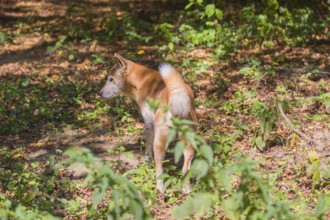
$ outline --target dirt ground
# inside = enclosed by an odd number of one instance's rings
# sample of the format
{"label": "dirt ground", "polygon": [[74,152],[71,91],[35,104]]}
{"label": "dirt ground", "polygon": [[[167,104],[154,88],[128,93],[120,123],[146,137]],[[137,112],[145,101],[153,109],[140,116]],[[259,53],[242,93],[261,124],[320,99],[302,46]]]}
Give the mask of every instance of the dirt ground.
{"label": "dirt ground", "polygon": [[[80,25],[91,33],[98,34],[99,24],[107,14],[117,13],[120,17],[122,10],[133,8],[147,13],[151,9],[143,7],[143,1],[134,2],[130,1],[118,3],[117,1],[74,1],[70,4],[65,1],[30,0],[26,1],[12,1],[0,0],[0,32],[11,33],[10,42],[0,45],[0,80],[13,82],[23,78],[30,78],[33,85],[38,86],[43,83],[45,78],[51,79],[56,86],[64,76],[71,81],[92,85],[91,89],[85,96],[94,100],[109,67],[108,63],[95,64],[95,58],[91,55],[96,54],[106,60],[110,60],[114,52],[125,54],[134,54],[139,62],[155,69],[160,61],[154,46],[147,43],[132,45],[127,41],[119,41],[115,39],[111,42],[91,41],[84,43],[74,40],[63,49],[52,52],[48,50],[65,35],[70,34],[74,36],[73,30],[76,25]],[[211,96],[218,97],[218,105],[231,99],[236,91],[242,88],[246,91],[252,86],[256,88],[258,98],[266,102],[277,96],[273,89],[282,82],[301,96],[315,96],[319,81],[324,80],[325,90],[329,92],[330,64],[330,44],[321,43],[293,48],[289,47],[265,50],[261,48],[255,48],[234,52],[227,62],[215,61],[209,57],[207,49],[197,49],[191,52],[168,55],[166,59],[179,60],[189,57],[210,62],[209,69],[198,75],[198,80],[193,84],[195,94],[200,103],[197,107],[198,120],[201,125],[198,131],[207,141],[212,142],[210,138],[214,132],[228,134],[234,131],[233,120],[228,120],[229,116],[255,129],[259,125],[255,118],[242,113],[226,114],[216,105],[207,107],[203,104]],[[104,127],[90,130],[86,124],[75,129],[55,123],[50,123],[37,117],[31,128],[17,133],[0,136],[0,146],[14,148],[23,145],[26,149],[26,160],[31,159],[45,160],[59,150],[63,151],[70,147],[85,147],[91,149],[97,156],[110,160],[124,160],[123,172],[136,167],[143,162],[144,149],[141,145],[142,135],[128,133],[124,127],[123,136],[118,135],[114,132],[109,132],[109,128],[114,123],[104,116]],[[300,191],[306,199],[311,193],[311,178],[303,175],[297,176],[295,165],[307,168],[309,155],[313,152],[325,159],[321,162],[328,165],[330,153],[330,142],[329,117],[320,121],[309,121],[306,116],[312,111],[321,112],[329,116],[329,109],[321,109],[316,106],[303,106],[291,110],[294,114],[287,115],[293,120],[300,120],[299,129],[319,142],[322,146],[317,146],[297,137],[282,120],[278,120],[280,125],[276,131],[281,140],[274,143],[272,147],[262,152],[252,147],[250,139],[254,136],[252,128],[243,132],[233,146],[255,159],[262,161],[260,168],[270,173],[275,172],[278,167],[283,167],[282,176],[277,185],[283,192],[295,198],[294,188],[300,187]],[[241,59],[257,54],[264,60],[263,65],[277,65],[277,70],[281,75],[277,78],[269,77],[259,83],[250,82],[241,76],[238,63]],[[152,207],[157,219],[171,219],[171,206],[166,204],[163,198],[158,198],[158,203]],[[322,70],[317,79],[302,82],[300,75],[307,73],[303,63],[312,64]],[[78,182],[84,175],[84,171],[79,164],[74,164],[67,169]],[[123,146],[134,154],[133,158],[128,158],[124,154],[108,155],[108,150],[117,148]],[[281,62],[274,64],[274,58],[284,59],[288,63],[294,63],[293,72],[288,73],[286,67]],[[225,89],[218,85],[216,81],[218,71],[227,84]],[[60,99],[62,95],[56,89],[49,91],[51,99]],[[142,117],[136,117],[134,123],[136,128],[143,129]],[[88,112],[95,109],[92,102],[80,107]],[[70,62],[67,53],[74,53],[74,59]],[[329,184],[319,190],[330,191]],[[75,107],[65,107],[65,111],[73,111]],[[158,11],[152,11],[151,19],[158,19],[152,17]],[[128,107],[134,109],[134,103],[130,103]],[[110,101],[108,105],[114,105],[116,101]],[[290,94],[282,94],[291,99]],[[72,9],[69,17],[67,12]],[[75,124],[74,120],[67,123]],[[284,142],[283,137],[289,137]],[[88,23],[84,19],[91,19]],[[284,168],[282,161],[286,161]],[[313,201],[309,204],[313,208]]]}

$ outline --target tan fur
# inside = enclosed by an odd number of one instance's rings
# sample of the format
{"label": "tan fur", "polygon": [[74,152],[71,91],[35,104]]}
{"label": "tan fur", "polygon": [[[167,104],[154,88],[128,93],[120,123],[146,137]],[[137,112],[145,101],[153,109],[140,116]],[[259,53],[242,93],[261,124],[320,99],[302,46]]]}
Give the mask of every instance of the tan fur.
{"label": "tan fur", "polygon": [[[105,98],[109,98],[121,94],[128,96],[134,99],[139,106],[145,122],[146,144],[146,158],[152,157],[152,152],[153,152],[156,165],[156,177],[163,173],[162,163],[167,146],[166,145],[168,134],[172,125],[171,119],[172,115],[171,110],[167,112],[164,106],[168,105],[170,99],[174,99],[179,97],[173,97],[172,91],[182,91],[189,99],[190,106],[187,106],[189,114],[185,118],[193,121],[197,121],[194,105],[194,97],[192,89],[186,84],[184,82],[181,75],[174,69],[170,76],[165,79],[162,78],[159,72],[148,68],[123,58],[119,54],[115,54],[114,57],[116,64],[109,75],[107,82],[100,92],[100,95]],[[194,150],[191,145],[187,145],[184,152],[184,164],[182,169],[182,173],[184,176],[189,169],[194,154]],[[152,111],[147,103],[147,99],[156,99],[160,101],[160,104],[156,112]],[[157,190],[163,194],[163,180],[157,180]],[[189,193],[191,190],[188,183],[183,190],[184,193]],[[175,96],[180,96],[180,94],[175,93]]]}

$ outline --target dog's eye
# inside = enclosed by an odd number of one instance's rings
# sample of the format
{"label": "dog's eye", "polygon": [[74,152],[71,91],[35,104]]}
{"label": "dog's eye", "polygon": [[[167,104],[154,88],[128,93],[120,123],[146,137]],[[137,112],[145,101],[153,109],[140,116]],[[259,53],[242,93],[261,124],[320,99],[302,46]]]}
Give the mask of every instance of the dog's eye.
{"label": "dog's eye", "polygon": [[113,82],[113,78],[109,78],[109,82]]}

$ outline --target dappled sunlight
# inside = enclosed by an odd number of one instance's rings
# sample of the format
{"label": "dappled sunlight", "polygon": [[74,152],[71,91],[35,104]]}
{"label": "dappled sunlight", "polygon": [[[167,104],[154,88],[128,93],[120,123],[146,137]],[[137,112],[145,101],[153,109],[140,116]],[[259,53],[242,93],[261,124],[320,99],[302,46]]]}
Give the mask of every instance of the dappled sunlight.
{"label": "dappled sunlight", "polygon": [[[149,217],[157,219],[247,219],[268,214],[270,219],[311,219],[330,218],[329,158],[330,152],[329,114],[330,70],[327,8],[320,3],[269,1],[196,1],[146,1],[76,0],[72,1],[32,0],[0,1],[0,177],[3,183],[0,187],[0,220],[3,209],[11,217],[31,214],[31,220],[45,214],[67,219],[75,218],[84,219],[124,218],[145,219]],[[145,162],[146,129],[137,103],[129,97],[118,96],[111,99],[101,98],[98,94],[115,64],[114,53],[143,66],[156,70],[164,61],[175,67],[193,91],[197,118],[197,129],[192,131],[190,121],[174,119],[169,138],[175,139],[166,152],[164,170],[159,180],[164,180],[165,194],[157,194],[155,165],[153,161]],[[183,149],[186,144],[192,145],[196,151],[190,172],[182,179]],[[188,195],[182,194],[183,182],[192,181],[193,191]],[[148,100],[155,109],[159,108],[157,100]],[[147,89],[132,86],[132,90]],[[175,140],[176,135],[186,141]]]}

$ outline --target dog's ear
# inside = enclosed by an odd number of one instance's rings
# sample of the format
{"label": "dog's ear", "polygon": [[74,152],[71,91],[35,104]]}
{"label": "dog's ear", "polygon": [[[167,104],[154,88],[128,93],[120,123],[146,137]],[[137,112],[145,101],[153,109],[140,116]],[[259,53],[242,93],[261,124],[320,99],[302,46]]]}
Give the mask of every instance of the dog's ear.
{"label": "dog's ear", "polygon": [[113,57],[116,63],[122,68],[126,69],[127,67],[127,60],[120,55],[116,53],[114,53]]}

